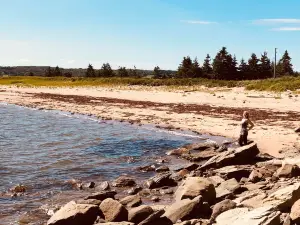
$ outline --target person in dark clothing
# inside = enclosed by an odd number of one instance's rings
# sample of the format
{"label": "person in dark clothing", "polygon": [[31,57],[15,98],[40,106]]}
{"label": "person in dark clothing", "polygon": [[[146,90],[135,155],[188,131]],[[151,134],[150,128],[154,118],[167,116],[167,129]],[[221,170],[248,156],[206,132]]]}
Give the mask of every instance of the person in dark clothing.
{"label": "person in dark clothing", "polygon": [[249,113],[246,110],[243,114],[243,118],[241,122],[241,130],[239,140],[239,144],[240,146],[247,145],[248,141],[247,139],[248,137],[248,131],[252,129],[254,126],[254,125],[250,119]]}

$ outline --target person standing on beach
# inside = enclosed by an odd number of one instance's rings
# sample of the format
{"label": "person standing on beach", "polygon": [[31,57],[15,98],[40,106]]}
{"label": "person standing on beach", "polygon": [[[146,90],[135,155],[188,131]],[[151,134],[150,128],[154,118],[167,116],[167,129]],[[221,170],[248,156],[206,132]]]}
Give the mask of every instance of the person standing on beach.
{"label": "person standing on beach", "polygon": [[247,139],[248,135],[248,131],[252,129],[254,126],[253,122],[250,119],[249,113],[246,110],[243,114],[243,118],[241,122],[241,130],[239,140],[239,144],[240,146],[247,145],[248,141]]}

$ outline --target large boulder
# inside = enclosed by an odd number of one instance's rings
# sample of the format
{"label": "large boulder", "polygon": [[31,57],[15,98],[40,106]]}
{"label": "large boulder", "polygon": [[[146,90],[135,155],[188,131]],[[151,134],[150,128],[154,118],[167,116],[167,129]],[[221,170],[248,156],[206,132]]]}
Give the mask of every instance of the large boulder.
{"label": "large boulder", "polygon": [[117,193],[114,191],[102,191],[100,192],[94,193],[86,197],[85,200],[92,199],[94,199],[102,201],[108,198],[113,198],[114,200],[114,198]]}
{"label": "large boulder", "polygon": [[260,207],[262,206],[262,202],[267,196],[267,195],[264,191],[260,190],[256,190],[254,191],[250,191],[243,193],[243,195],[233,200],[237,205],[239,207],[256,208]]}
{"label": "large boulder", "polygon": [[300,169],[297,165],[285,164],[283,165],[282,166],[282,167],[277,170],[276,175],[277,176],[281,178],[282,177],[286,178],[290,178],[295,177],[300,175]]}
{"label": "large boulder", "polygon": [[131,187],[136,185],[136,183],[134,179],[126,176],[122,176],[118,178],[112,183],[112,186],[117,187]]}
{"label": "large boulder", "polygon": [[110,222],[118,222],[127,221],[128,219],[128,212],[127,210],[122,204],[115,200],[110,198],[106,199],[100,204],[100,209],[104,215],[105,221]]}
{"label": "large boulder", "polygon": [[206,178],[211,182],[212,182],[215,187],[219,186],[221,183],[225,181],[222,177],[218,176],[213,176]]}
{"label": "large boulder", "polygon": [[192,162],[199,162],[210,159],[211,158],[217,154],[219,153],[215,151],[217,150],[212,149],[208,149],[200,152],[191,152],[184,154],[181,155],[181,158],[188,160]]}
{"label": "large boulder", "polygon": [[279,167],[275,165],[269,164],[265,165],[261,167],[258,167],[254,169],[253,170],[249,176],[249,181],[254,182],[254,183],[257,182],[264,180],[273,176],[275,176],[274,175]]}
{"label": "large boulder", "polygon": [[275,210],[273,207],[269,206],[265,207],[262,207],[255,209],[251,211],[247,208],[237,208],[229,210],[219,215],[216,219],[216,225],[280,225],[280,212]]}
{"label": "large boulder", "polygon": [[128,196],[120,200],[120,202],[121,204],[130,208],[139,206],[140,204],[141,206],[142,200],[141,202],[141,197],[137,195],[131,195],[129,196]]}
{"label": "large boulder", "polygon": [[129,209],[128,219],[129,221],[134,223],[137,224],[141,222],[147,218],[154,212],[152,208],[148,206],[142,205],[144,206],[141,206],[134,208],[130,210]]}
{"label": "large boulder", "polygon": [[197,218],[199,215],[201,211],[201,206],[203,205],[202,198],[200,195],[192,200],[188,199],[184,199],[176,202],[166,209],[166,211],[162,217],[166,217],[174,223],[175,223],[179,220],[183,220],[181,221]]}
{"label": "large boulder", "polygon": [[203,201],[210,203],[208,204],[213,204],[216,198],[216,191],[214,185],[208,179],[200,177],[189,177],[180,185],[175,193],[175,201],[179,201],[183,199],[193,199],[198,196],[202,196]]}
{"label": "large boulder", "polygon": [[290,217],[293,222],[297,224],[300,224],[300,199],[296,201],[293,205],[291,209]]}
{"label": "large boulder", "polygon": [[83,225],[81,224],[91,225],[95,222],[97,218],[100,213],[99,207],[95,205],[81,204],[77,204],[73,201],[71,201],[59,210],[48,220],[47,225]]}
{"label": "large boulder", "polygon": [[201,143],[197,143],[184,146],[184,147],[172,150],[168,152],[167,151],[167,155],[175,155],[179,156],[183,154],[186,154],[192,151],[201,151],[209,149],[217,149],[219,147],[217,143],[213,141],[208,141]]}
{"label": "large boulder", "polygon": [[263,204],[266,205],[270,205],[276,207],[278,210],[283,211],[287,210],[292,207],[295,202],[299,199],[300,199],[300,183],[295,183],[283,188],[279,189],[273,193],[269,195],[266,199],[263,200]]}
{"label": "large boulder", "polygon": [[166,173],[161,173],[153,177],[148,180],[147,180],[145,184],[147,188],[151,189],[158,188],[166,186],[176,186],[177,184],[171,177],[172,173],[170,172],[164,172]]}
{"label": "large boulder", "polygon": [[149,216],[144,220],[137,225],[172,225],[173,223],[168,219],[166,217],[162,218],[161,217],[165,212],[165,210],[163,209],[159,209],[161,210],[156,211]]}
{"label": "large boulder", "polygon": [[227,180],[219,185],[216,189],[216,198],[219,200],[223,199],[230,195],[232,195],[241,189],[241,187],[240,185],[235,178],[231,178],[233,179]]}
{"label": "large boulder", "polygon": [[252,167],[249,165],[232,165],[234,166],[229,166],[223,167],[219,169],[214,170],[214,172],[215,172],[223,177],[227,177],[225,178],[228,179],[234,178],[239,181],[243,178],[248,178],[252,170]]}
{"label": "large boulder", "polygon": [[222,213],[231,209],[237,208],[236,207],[236,203],[231,200],[228,199],[224,200],[218,203],[213,207],[213,210],[210,221],[214,221],[216,217]]}
{"label": "large boulder", "polygon": [[237,165],[248,164],[252,162],[255,158],[258,153],[259,155],[259,150],[256,145],[257,144],[253,143],[236,149],[231,149],[225,152],[223,152],[215,156],[210,159],[204,164],[201,167],[202,171],[203,170],[211,168],[219,168],[232,165]]}
{"label": "large boulder", "polygon": [[80,199],[76,201],[76,204],[84,204],[95,205],[99,206],[101,203],[101,201],[96,199],[86,199],[88,200],[84,199]]}

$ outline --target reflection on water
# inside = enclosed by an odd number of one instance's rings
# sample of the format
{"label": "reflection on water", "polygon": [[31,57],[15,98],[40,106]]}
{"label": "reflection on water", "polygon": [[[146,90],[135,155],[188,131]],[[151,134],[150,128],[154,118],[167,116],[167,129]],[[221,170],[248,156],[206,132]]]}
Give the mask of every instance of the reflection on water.
{"label": "reflection on water", "polygon": [[9,217],[16,219],[15,214],[37,208],[41,205],[42,200],[62,191],[67,191],[71,188],[66,184],[66,180],[77,179],[85,181],[94,180],[110,180],[124,173],[137,176],[150,176],[142,173],[137,174],[136,167],[154,162],[157,157],[163,155],[167,150],[197,141],[197,136],[186,133],[173,133],[145,126],[141,127],[112,121],[99,121],[93,118],[54,111],[45,111],[33,110],[12,105],[0,104],[0,194],[17,184],[27,185],[30,195],[21,198],[15,199],[0,196],[0,221],[9,221]]}

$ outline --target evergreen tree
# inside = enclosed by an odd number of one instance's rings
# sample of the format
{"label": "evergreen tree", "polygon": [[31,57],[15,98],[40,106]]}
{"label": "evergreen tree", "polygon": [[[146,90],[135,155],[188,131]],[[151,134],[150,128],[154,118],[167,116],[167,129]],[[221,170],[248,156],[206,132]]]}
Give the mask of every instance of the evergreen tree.
{"label": "evergreen tree", "polygon": [[248,66],[244,59],[242,59],[238,68],[238,70],[239,76],[238,76],[240,80],[243,80],[247,79],[248,75],[247,76],[248,72]]}
{"label": "evergreen tree", "polygon": [[48,67],[46,71],[45,72],[45,76],[48,77],[52,77],[53,76],[53,72],[51,68],[52,67]]}
{"label": "evergreen tree", "polygon": [[155,67],[153,73],[154,71],[154,78],[157,79],[162,78],[162,72],[158,66]]}
{"label": "evergreen tree", "polygon": [[213,62],[213,68],[214,78],[217,79],[225,80],[226,79],[232,79],[233,75],[231,74],[236,70],[236,66],[234,66],[234,61],[232,57],[227,51],[226,47],[223,47],[217,54]]}
{"label": "evergreen tree", "polygon": [[202,68],[203,75],[208,78],[212,76],[213,70],[211,64],[211,58],[209,54],[208,53],[204,61]]}
{"label": "evergreen tree", "polygon": [[260,67],[259,70],[259,79],[264,79],[273,77],[272,76],[272,68],[270,60],[267,55],[267,52],[264,52],[261,56],[260,62],[261,62],[259,66]]}
{"label": "evergreen tree", "polygon": [[100,72],[100,76],[103,77],[110,77],[114,76],[114,73],[109,63],[104,63],[101,68]]}
{"label": "evergreen tree", "polygon": [[72,76],[72,72],[65,72],[63,75],[64,77],[71,78]]}
{"label": "evergreen tree", "polygon": [[119,67],[118,71],[117,72],[119,77],[128,77],[128,72],[126,68],[127,67]]}
{"label": "evergreen tree", "polygon": [[256,54],[253,53],[251,56],[251,57],[248,61],[248,73],[246,79],[258,79],[259,77],[259,60],[256,55]]}
{"label": "evergreen tree", "polygon": [[62,76],[62,74],[61,69],[57,66],[56,66],[53,72],[53,76]]}
{"label": "evergreen tree", "polygon": [[180,78],[184,78],[193,77],[193,63],[190,57],[188,56],[186,57],[184,57],[183,60],[178,69],[177,76]]}
{"label": "evergreen tree", "polygon": [[86,77],[95,77],[96,75],[95,71],[92,65],[90,64],[89,64],[87,69],[86,72]]}
{"label": "evergreen tree", "polygon": [[193,62],[192,67],[193,76],[191,77],[198,78],[203,77],[202,69],[201,68],[198,62],[198,61],[197,57],[196,57]]}
{"label": "evergreen tree", "polygon": [[293,65],[291,63],[291,57],[289,55],[288,51],[286,50],[279,62],[276,68],[276,71],[277,69],[279,75],[283,76],[284,75],[293,75],[294,71],[293,70]]}

